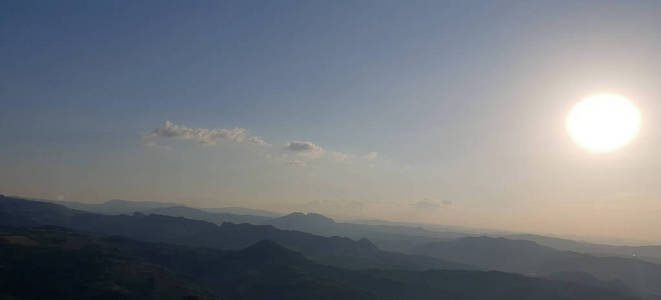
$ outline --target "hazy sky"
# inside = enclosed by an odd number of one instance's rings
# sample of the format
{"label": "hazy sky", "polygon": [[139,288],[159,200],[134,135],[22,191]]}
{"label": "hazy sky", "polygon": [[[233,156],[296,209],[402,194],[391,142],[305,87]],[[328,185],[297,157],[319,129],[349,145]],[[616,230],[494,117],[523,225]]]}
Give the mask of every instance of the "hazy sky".
{"label": "hazy sky", "polygon": [[[661,1],[376,1],[1,1],[0,12],[0,194],[89,202],[117,199],[177,202],[199,207],[240,206],[281,211],[311,211],[347,218],[375,218],[582,236],[661,242],[661,25]],[[628,96],[641,110],[643,123],[639,137],[626,147],[610,153],[595,154],[576,146],[564,129],[568,110],[584,97],[604,91]]]}

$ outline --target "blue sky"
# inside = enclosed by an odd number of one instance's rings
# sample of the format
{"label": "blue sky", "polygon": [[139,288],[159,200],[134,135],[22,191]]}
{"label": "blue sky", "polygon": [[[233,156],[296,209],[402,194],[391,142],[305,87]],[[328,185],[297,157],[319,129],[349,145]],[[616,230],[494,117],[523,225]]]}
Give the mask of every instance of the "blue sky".
{"label": "blue sky", "polygon": [[[0,193],[98,203],[113,198],[180,202],[196,206],[240,205],[284,211],[305,210],[347,217],[375,218],[515,229],[525,224],[538,231],[568,233],[581,224],[580,234],[593,235],[612,225],[614,234],[637,239],[652,239],[650,226],[658,225],[654,214],[661,211],[657,185],[659,161],[655,154],[659,136],[659,103],[661,3],[657,1],[145,1],[3,1],[0,5]],[[569,108],[583,97],[600,92],[616,92],[631,98],[643,111],[644,127],[636,142],[616,153],[596,156],[577,148],[564,133],[563,121]],[[245,128],[247,139],[217,138],[211,146],[184,135],[198,129],[224,129]],[[176,138],[151,134],[157,128],[165,129],[166,120],[179,127]],[[298,140],[320,148],[320,154],[288,150]],[[263,140],[265,145],[246,142],[252,135]]]}

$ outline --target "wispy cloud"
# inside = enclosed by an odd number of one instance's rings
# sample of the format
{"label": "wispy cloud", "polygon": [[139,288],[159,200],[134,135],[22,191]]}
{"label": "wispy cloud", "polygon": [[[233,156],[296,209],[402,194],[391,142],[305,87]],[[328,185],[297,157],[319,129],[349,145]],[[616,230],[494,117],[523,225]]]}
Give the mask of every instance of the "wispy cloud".
{"label": "wispy cloud", "polygon": [[250,143],[261,145],[267,145],[267,143],[259,137],[254,136],[250,136],[247,141]]}
{"label": "wispy cloud", "polygon": [[226,140],[241,143],[245,142],[259,145],[267,144],[261,138],[254,136],[250,136],[247,130],[243,128],[225,129],[206,129],[200,128],[196,129],[174,124],[170,121],[166,121],[163,127],[159,127],[148,134],[145,137],[156,138],[154,137],[193,141],[201,144],[210,145],[214,145],[220,140]]}
{"label": "wispy cloud", "polygon": [[310,157],[318,157],[324,153],[324,149],[321,147],[311,142],[307,141],[293,141],[287,144],[286,143],[284,150],[291,152],[295,154]]}
{"label": "wispy cloud", "polygon": [[[155,129],[148,133],[142,135],[145,147],[161,148],[168,150],[173,150],[173,148],[167,145],[163,145],[159,140],[178,140],[195,142],[204,145],[215,145],[220,141],[226,141],[238,143],[242,143],[271,146],[261,138],[250,133],[247,129],[241,128],[228,129],[220,128],[215,129],[197,128],[193,128],[182,125],[175,124],[169,121],[165,121],[164,125]],[[280,153],[277,152],[277,148],[270,147],[262,148],[267,152],[263,156],[269,160],[276,159],[291,166],[299,167],[303,167],[307,165],[309,161],[323,158],[324,159],[333,162],[358,162],[360,159],[372,162],[379,158],[379,153],[375,152],[370,152],[364,155],[354,154],[336,151],[327,151],[322,147],[310,141],[305,141],[295,140],[285,144]]]}
{"label": "wispy cloud", "polygon": [[453,203],[452,202],[448,200],[444,200],[439,202],[437,201],[432,201],[428,199],[426,199],[410,204],[415,208],[421,210],[432,210],[439,209],[444,206],[449,206]]}

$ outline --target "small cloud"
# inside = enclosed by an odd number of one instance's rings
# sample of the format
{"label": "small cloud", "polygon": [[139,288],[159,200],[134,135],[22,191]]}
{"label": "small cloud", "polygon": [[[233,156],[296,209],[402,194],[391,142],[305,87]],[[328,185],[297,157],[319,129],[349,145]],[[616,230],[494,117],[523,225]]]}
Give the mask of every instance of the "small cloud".
{"label": "small cloud", "polygon": [[448,206],[452,204],[452,202],[448,200],[444,200],[440,202],[432,201],[425,199],[420,201],[411,204],[409,204],[417,209],[424,210],[435,210],[440,208],[444,206]]}
{"label": "small cloud", "polygon": [[312,157],[318,156],[325,152],[323,148],[308,141],[294,141],[287,144],[284,149],[287,151],[292,152],[298,155],[302,155]]}
{"label": "small cloud", "polygon": [[294,141],[289,143],[288,143],[285,148],[286,150],[296,152],[320,152],[324,150],[320,147],[308,141]]}
{"label": "small cloud", "polygon": [[377,159],[379,154],[377,153],[379,152],[370,152],[365,155],[365,157],[366,159],[371,161]]}
{"label": "small cloud", "polygon": [[306,162],[301,160],[296,159],[294,160],[288,161],[287,164],[294,167],[304,167],[306,166]]}
{"label": "small cloud", "polygon": [[248,138],[247,142],[259,145],[267,145],[267,143],[259,137],[257,137],[253,136],[253,137]]}
{"label": "small cloud", "polygon": [[195,129],[180,125],[176,125],[169,121],[166,121],[164,126],[155,129],[144,137],[151,138],[167,138],[181,140],[187,140],[206,145],[215,145],[218,140],[227,140],[239,143],[247,142],[255,144],[267,144],[258,137],[254,137],[249,135],[247,130],[243,128],[225,129]]}

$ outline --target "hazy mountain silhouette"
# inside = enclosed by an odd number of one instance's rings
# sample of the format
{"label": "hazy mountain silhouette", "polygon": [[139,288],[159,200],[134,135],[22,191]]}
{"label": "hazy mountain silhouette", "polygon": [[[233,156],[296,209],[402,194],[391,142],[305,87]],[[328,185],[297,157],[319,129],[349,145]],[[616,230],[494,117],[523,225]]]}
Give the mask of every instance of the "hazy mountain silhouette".
{"label": "hazy mountain silhouette", "polygon": [[271,212],[237,207],[200,209],[168,203],[150,202],[138,202],[119,200],[113,200],[100,204],[87,204],[75,202],[51,202],[60,204],[79,210],[103,214],[132,214],[136,212],[181,217],[220,224],[224,222],[239,223],[248,223],[258,225],[271,225],[283,229],[300,231],[328,237],[337,236],[349,237],[356,240],[366,238],[382,249],[400,252],[407,252],[417,247],[438,239],[451,239],[466,236],[466,233],[427,230],[418,226],[388,225],[372,225],[348,223],[339,223],[323,215],[312,213],[294,213],[283,216]]}
{"label": "hazy mountain silhouette", "polygon": [[417,249],[416,253],[474,265],[488,269],[532,275],[543,276],[563,272],[581,272],[590,274],[600,280],[612,281],[619,280],[640,293],[647,294],[661,295],[661,266],[640,260],[617,257],[601,257],[573,252],[556,250],[550,247],[542,246],[532,241],[520,240],[511,240],[503,238],[475,237],[470,237],[449,241],[433,242]]}
{"label": "hazy mountain silhouette", "polygon": [[53,203],[60,204],[73,209],[96,213],[103,214],[110,214],[114,215],[123,214],[130,214],[143,211],[174,206],[178,206],[178,204],[146,201],[131,201],[114,199],[101,203],[84,203],[64,201],[47,201]]}
{"label": "hazy mountain silhouette", "polygon": [[[325,236],[344,236],[356,239],[354,235],[338,228],[338,224],[332,219],[319,214],[313,213],[303,214],[305,213],[296,212],[278,218],[274,218],[261,222],[262,225],[270,225],[280,229],[300,231]],[[359,236],[358,239],[365,237],[363,236]]]}
{"label": "hazy mountain silhouette", "polygon": [[541,245],[547,246],[562,250],[611,256],[615,255],[625,257],[640,259],[659,264],[661,264],[661,246],[656,245],[644,246],[621,246],[600,244],[584,242],[545,236],[529,234],[510,235],[507,238],[527,240],[533,241]]}
{"label": "hazy mountain silhouette", "polygon": [[363,268],[385,268],[419,270],[430,269],[473,269],[470,266],[429,257],[417,255],[408,255],[380,250],[366,239],[356,241],[343,237],[324,237],[302,232],[281,230],[268,226],[225,223],[220,226],[208,222],[160,215],[147,215],[139,213],[132,215],[101,215],[74,210],[55,204],[0,196],[0,224],[19,226],[54,225],[106,235],[119,235],[145,241],[214,248],[219,249],[240,249],[265,239],[271,239],[312,259],[325,264],[356,269]]}
{"label": "hazy mountain silhouette", "polygon": [[[71,209],[55,204],[0,196],[0,225],[21,226],[56,225],[103,235],[117,235],[144,241],[227,250],[240,250],[263,240],[272,240],[315,261],[326,265],[357,270],[371,269],[410,270],[449,269],[471,269],[470,264],[486,269],[520,273],[525,275],[548,276],[563,272],[582,272],[590,274],[600,281],[611,281],[620,280],[637,291],[646,294],[660,294],[661,266],[637,260],[613,257],[599,257],[583,254],[559,251],[553,248],[541,246],[533,242],[488,238],[463,238],[452,241],[437,241],[418,248],[417,253],[422,255],[408,255],[380,250],[367,239],[355,241],[345,237],[324,237],[302,232],[277,229],[271,226],[225,223],[219,226],[209,222],[159,215],[147,215],[139,213],[132,215],[101,215]],[[618,283],[595,285],[583,277],[563,276],[584,285],[599,288],[610,286],[621,287]],[[311,219],[321,223],[334,224],[332,220],[319,215],[312,215]],[[384,272],[382,274],[398,275],[400,271]],[[288,220],[300,218],[300,215],[292,215]],[[397,281],[408,279],[396,277]]]}
{"label": "hazy mountain silhouette", "polygon": [[0,296],[10,299],[142,299],[209,299],[217,297],[221,299],[403,299],[504,300],[516,299],[537,300],[633,300],[638,299],[615,290],[554,280],[530,278],[519,275],[496,272],[464,271],[398,271],[370,270],[354,271],[316,264],[303,256],[272,241],[260,241],[242,250],[228,251],[141,242],[119,237],[97,237],[59,228],[0,228]]}
{"label": "hazy mountain silhouette", "polygon": [[226,213],[214,213],[184,206],[173,206],[171,207],[165,207],[152,209],[141,211],[146,214],[154,214],[178,217],[182,217],[190,219],[199,220],[210,222],[217,224],[221,224],[225,222],[236,223],[243,223],[258,224],[271,219],[271,217],[258,216],[252,215],[245,215]]}
{"label": "hazy mountain silhouette", "polygon": [[371,225],[336,222],[332,219],[320,214],[312,213],[305,214],[297,212],[284,216],[264,221],[262,224],[271,225],[281,229],[295,230],[325,236],[345,236],[354,239],[358,239],[367,238],[380,248],[393,251],[404,252],[409,251],[417,247],[439,239],[451,239],[466,236],[466,234],[454,232],[442,232],[426,230],[419,227],[388,225]]}
{"label": "hazy mountain silhouette", "polygon": [[620,280],[603,281],[598,279],[592,275],[588,273],[582,272],[578,272],[567,271],[554,273],[548,275],[542,276],[542,278],[549,279],[566,282],[580,283],[582,285],[597,287],[607,289],[617,290],[625,294],[635,294],[635,292],[633,291]]}
{"label": "hazy mountain silhouette", "polygon": [[203,208],[202,210],[209,212],[216,213],[223,213],[243,215],[248,215],[265,217],[269,217],[273,218],[282,216],[283,214],[275,212],[264,210],[248,208],[240,207],[221,207],[219,208]]}
{"label": "hazy mountain silhouette", "polygon": [[[198,209],[189,207],[174,203],[155,202],[147,201],[131,201],[114,199],[101,203],[94,204],[66,201],[56,201],[37,199],[28,199],[30,200],[50,202],[63,205],[70,208],[90,212],[105,214],[132,214],[135,212],[148,212],[161,209],[176,208],[184,208],[198,212],[224,215],[230,217],[235,215],[247,217],[249,221],[257,223],[268,219],[281,216],[280,214],[263,210],[252,209],[237,207],[211,208]],[[201,214],[198,216],[206,218],[209,216]],[[249,217],[254,217],[254,221],[252,221]]]}

